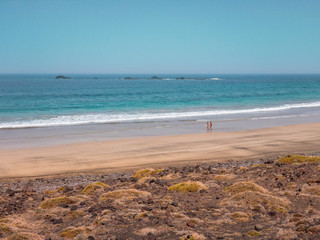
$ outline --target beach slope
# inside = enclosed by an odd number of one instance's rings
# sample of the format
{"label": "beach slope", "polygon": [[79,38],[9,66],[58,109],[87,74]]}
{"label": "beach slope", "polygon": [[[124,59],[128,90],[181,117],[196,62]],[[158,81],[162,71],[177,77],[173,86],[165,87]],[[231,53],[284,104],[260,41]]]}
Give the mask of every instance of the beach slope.
{"label": "beach slope", "polygon": [[193,164],[203,162],[222,162],[230,159],[237,160],[250,160],[264,158],[273,158],[283,154],[306,153],[312,153],[320,151],[320,123],[315,124],[295,125],[236,132],[210,133],[203,134],[153,137],[132,138],[99,142],[94,142],[37,147],[21,149],[0,150],[0,178],[39,176],[94,171],[102,170],[117,171],[151,166],[156,167],[178,166],[184,164]]}

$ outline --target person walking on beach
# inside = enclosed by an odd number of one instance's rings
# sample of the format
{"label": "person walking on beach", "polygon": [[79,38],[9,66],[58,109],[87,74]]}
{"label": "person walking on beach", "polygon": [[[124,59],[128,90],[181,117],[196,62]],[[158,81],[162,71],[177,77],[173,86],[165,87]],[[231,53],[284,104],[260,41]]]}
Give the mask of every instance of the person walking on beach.
{"label": "person walking on beach", "polygon": [[207,132],[209,132],[209,122],[207,122]]}
{"label": "person walking on beach", "polygon": [[210,132],[212,132],[212,128],[213,124],[212,126],[212,121],[210,121]]}

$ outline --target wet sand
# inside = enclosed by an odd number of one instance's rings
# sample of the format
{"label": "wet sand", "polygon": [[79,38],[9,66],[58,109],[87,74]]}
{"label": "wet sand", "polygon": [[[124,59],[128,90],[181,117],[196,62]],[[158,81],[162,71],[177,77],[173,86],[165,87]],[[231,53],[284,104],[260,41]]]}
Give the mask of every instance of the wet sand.
{"label": "wet sand", "polygon": [[235,132],[224,132],[170,136],[144,137],[82,143],[69,144],[13,149],[0,149],[0,178],[45,176],[59,174],[86,172],[92,172],[100,170],[116,171],[146,167],[157,167],[178,166],[184,164],[194,164],[202,162],[222,162],[230,159],[237,160],[250,160],[264,158],[273,158],[283,154],[311,153],[320,151],[320,123],[285,126]]}

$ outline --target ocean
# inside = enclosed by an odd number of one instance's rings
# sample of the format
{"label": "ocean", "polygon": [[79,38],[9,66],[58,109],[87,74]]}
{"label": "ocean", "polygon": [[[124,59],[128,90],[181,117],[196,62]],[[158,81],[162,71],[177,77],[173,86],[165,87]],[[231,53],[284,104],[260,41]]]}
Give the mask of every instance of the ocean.
{"label": "ocean", "polygon": [[0,74],[0,137],[5,138],[9,135],[7,130],[37,128],[55,129],[60,126],[66,130],[68,126],[87,126],[82,129],[94,128],[96,133],[100,125],[107,132],[121,132],[138,128],[155,129],[159,132],[165,128],[174,129],[180,133],[177,128],[185,129],[184,133],[193,133],[205,128],[206,121],[213,121],[217,131],[240,130],[253,127],[256,120],[269,120],[276,125],[283,125],[295,123],[299,119],[303,122],[316,122],[320,120],[320,75],[290,75],[286,74],[276,75],[230,75],[208,74],[204,75],[172,74],[147,75],[123,74],[114,75],[108,74],[65,74],[72,79],[56,79],[57,74]]}

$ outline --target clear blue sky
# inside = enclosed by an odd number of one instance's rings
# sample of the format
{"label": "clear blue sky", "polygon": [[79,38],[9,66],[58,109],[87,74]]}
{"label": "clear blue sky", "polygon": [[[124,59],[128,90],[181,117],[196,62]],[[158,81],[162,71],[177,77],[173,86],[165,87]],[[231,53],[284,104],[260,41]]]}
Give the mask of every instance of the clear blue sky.
{"label": "clear blue sky", "polygon": [[20,0],[0,0],[0,73],[320,73],[320,0],[315,0],[166,0],[54,0]]}

